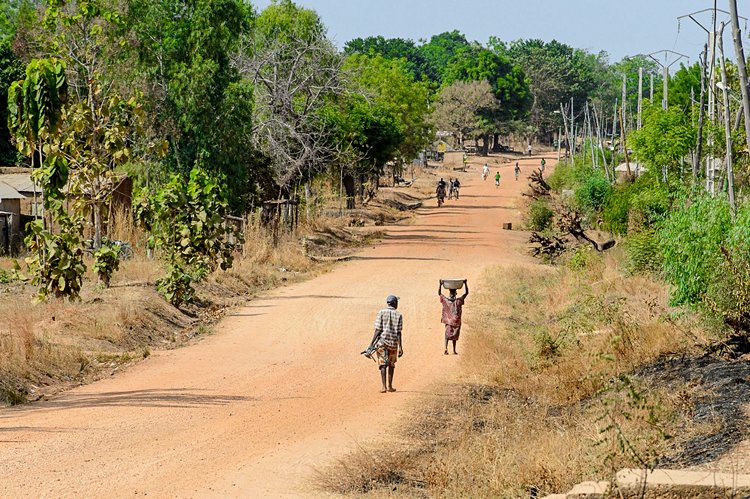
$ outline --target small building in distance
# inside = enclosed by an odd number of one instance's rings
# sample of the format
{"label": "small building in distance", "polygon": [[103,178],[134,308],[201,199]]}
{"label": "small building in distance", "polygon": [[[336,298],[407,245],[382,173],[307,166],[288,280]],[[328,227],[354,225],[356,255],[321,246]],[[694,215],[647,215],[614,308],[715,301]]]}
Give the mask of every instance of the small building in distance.
{"label": "small building in distance", "polygon": [[7,255],[14,251],[21,239],[21,202],[25,197],[14,188],[0,180],[0,252]]}
{"label": "small building in distance", "polygon": [[[34,216],[42,213],[42,192],[40,187],[34,183],[31,177],[29,169],[29,173],[12,173],[0,174],[0,181],[12,187],[23,196],[21,203],[21,214],[27,216]],[[35,191],[36,193],[36,205],[34,205]]]}

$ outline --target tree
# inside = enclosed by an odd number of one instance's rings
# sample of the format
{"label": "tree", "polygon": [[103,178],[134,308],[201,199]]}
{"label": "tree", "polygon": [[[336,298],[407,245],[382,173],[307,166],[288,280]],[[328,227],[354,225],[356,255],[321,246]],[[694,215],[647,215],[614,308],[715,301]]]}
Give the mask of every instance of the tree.
{"label": "tree", "polygon": [[195,294],[192,284],[201,281],[211,272],[219,268],[226,270],[232,266],[233,239],[241,241],[233,226],[226,223],[229,208],[224,189],[199,167],[194,167],[191,171],[187,183],[181,175],[174,174],[166,184],[150,196],[144,190],[139,194],[136,206],[136,216],[139,222],[149,233],[149,247],[158,249],[168,264],[168,274],[157,281],[157,290],[173,305],[178,306],[191,301]]}
{"label": "tree", "polygon": [[428,121],[430,94],[425,83],[415,81],[403,59],[389,60],[378,55],[370,56],[355,54],[347,57],[343,68],[353,81],[355,91],[372,99],[376,106],[381,107],[393,116],[401,133],[401,141],[398,145],[396,152],[400,159],[409,161],[415,158],[433,138],[432,124]]}
{"label": "tree", "polygon": [[33,275],[32,283],[39,286],[38,299],[44,299],[50,294],[59,297],[67,297],[72,300],[78,298],[85,269],[81,245],[84,219],[74,211],[70,215],[65,208],[63,189],[68,180],[68,161],[60,151],[59,135],[64,119],[64,107],[68,94],[64,63],[54,60],[34,60],[26,67],[26,78],[11,85],[8,92],[9,130],[13,133],[19,153],[31,158],[36,157],[40,165],[32,174],[34,181],[42,185],[44,208],[50,220],[48,225],[43,218],[28,224],[29,233],[24,241],[32,254],[26,261]]}
{"label": "tree", "polygon": [[416,46],[415,42],[409,39],[395,38],[387,39],[382,36],[372,36],[365,38],[356,38],[346,43],[344,47],[344,53],[347,55],[359,54],[369,56],[379,55],[386,59],[403,59],[405,66],[416,81],[431,80],[431,67],[419,47]]}
{"label": "tree", "polygon": [[441,130],[451,131],[459,135],[459,139],[462,144],[464,138],[473,134],[485,134],[494,129],[493,125],[487,118],[499,104],[488,81],[473,81],[465,82],[459,80],[442,90],[435,104],[435,108],[432,118],[437,128]]}
{"label": "tree", "polygon": [[641,129],[633,132],[629,144],[633,147],[636,157],[651,169],[663,171],[663,178],[666,179],[669,171],[677,169],[684,159],[694,149],[696,138],[695,131],[690,121],[690,116],[677,107],[670,106],[668,110],[663,110],[660,105],[651,104],[646,107],[643,114],[643,124]]}
{"label": "tree", "polygon": [[554,113],[559,110],[561,103],[567,103],[572,98],[581,105],[599,92],[606,75],[604,53],[596,56],[554,40],[547,42],[538,39],[518,40],[506,45],[494,37],[489,44],[492,50],[508,58],[521,67],[528,80],[531,97],[530,116],[532,125],[542,134],[552,134],[561,123]]}
{"label": "tree", "polygon": [[248,3],[240,0],[197,0],[193,2],[178,0],[128,0],[127,34],[135,42],[127,45],[131,48],[132,67],[121,74],[124,84],[133,85],[143,93],[142,103],[147,121],[143,145],[166,138],[171,146],[169,152],[160,163],[165,172],[179,172],[186,176],[196,162],[201,160],[217,178],[223,175],[234,180],[228,185],[230,206],[239,211],[264,196],[270,177],[269,165],[252,144],[254,90],[251,83],[243,80],[231,57],[239,50],[239,41],[250,33],[254,15]]}
{"label": "tree", "polygon": [[493,108],[484,109],[484,121],[489,125],[483,128],[483,145],[482,154],[487,155],[489,151],[490,135],[494,133],[495,137],[495,145],[499,143],[498,137],[500,132],[509,128],[512,121],[525,117],[530,103],[530,96],[525,76],[519,66],[511,63],[508,59],[489,50],[474,46],[459,49],[444,72],[443,79],[444,86],[457,81],[487,81],[490,85],[498,104]]}
{"label": "tree", "polygon": [[255,103],[252,138],[254,146],[269,158],[277,184],[282,191],[287,190],[297,180],[305,181],[324,168],[337,152],[332,148],[331,131],[326,126],[323,110],[330,99],[344,91],[340,76],[341,58],[325,35],[325,28],[314,11],[298,7],[289,0],[281,0],[272,2],[258,17],[253,34],[244,39],[244,45],[234,58],[234,65],[254,86]]}
{"label": "tree", "polygon": [[531,101],[528,86],[525,75],[520,66],[513,64],[510,60],[487,49],[472,46],[463,48],[457,51],[444,72],[443,83],[447,85],[459,80],[464,81],[487,81],[491,86],[493,93],[500,103],[499,111],[496,118],[500,123],[522,118],[528,109]]}
{"label": "tree", "polygon": [[670,79],[668,85],[668,91],[669,105],[678,107],[684,111],[688,111],[692,108],[693,104],[690,97],[695,97],[696,103],[700,94],[701,70],[700,63],[696,63],[687,67],[681,63],[680,67]]}
{"label": "tree", "polygon": [[419,49],[427,63],[427,68],[426,73],[429,79],[440,85],[443,81],[444,72],[459,51],[470,46],[464,35],[455,30],[451,32],[445,32],[431,37],[430,41],[420,46]]}
{"label": "tree", "polygon": [[[7,103],[8,99],[8,89],[13,82],[23,78],[24,72],[24,67],[20,60],[16,57],[11,48],[11,42],[7,40],[0,40],[0,102]],[[11,142],[11,135],[8,126],[8,108],[4,105],[0,105],[0,165],[14,165],[17,161],[18,154],[15,148]]]}

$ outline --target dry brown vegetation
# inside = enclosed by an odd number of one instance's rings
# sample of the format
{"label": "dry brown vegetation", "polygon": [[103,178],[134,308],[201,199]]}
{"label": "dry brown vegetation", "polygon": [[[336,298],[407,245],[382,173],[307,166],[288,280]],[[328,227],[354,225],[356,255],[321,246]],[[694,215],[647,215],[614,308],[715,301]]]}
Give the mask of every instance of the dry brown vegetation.
{"label": "dry brown vegetation", "polygon": [[533,490],[541,496],[565,490],[582,480],[605,479],[622,467],[653,466],[661,456],[673,454],[692,434],[714,431],[711,424],[691,426],[688,420],[690,401],[689,389],[667,391],[634,374],[639,367],[663,358],[698,350],[708,339],[689,314],[680,315],[668,308],[666,286],[644,276],[627,275],[619,267],[617,254],[600,255],[588,250],[580,250],[562,267],[533,265],[522,268],[497,267],[487,271],[478,294],[467,309],[463,384],[447,387],[443,394],[421,402],[399,443],[364,448],[320,473],[317,484],[324,490],[337,493],[434,497],[528,497]]}

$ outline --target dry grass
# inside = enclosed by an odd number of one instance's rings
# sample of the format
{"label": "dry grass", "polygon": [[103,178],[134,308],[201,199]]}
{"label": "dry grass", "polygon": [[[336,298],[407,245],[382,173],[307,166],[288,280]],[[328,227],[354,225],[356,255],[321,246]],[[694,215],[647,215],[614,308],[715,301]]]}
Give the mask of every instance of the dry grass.
{"label": "dry grass", "polygon": [[463,355],[464,381],[433,401],[421,401],[419,412],[412,416],[404,437],[407,442],[395,455],[359,452],[322,472],[318,485],[328,491],[345,494],[395,491],[397,495],[439,497],[528,497],[532,489],[543,495],[564,490],[581,481],[606,478],[621,467],[650,465],[674,447],[668,433],[687,428],[683,397],[650,387],[629,373],[663,355],[688,352],[706,339],[688,331],[695,328],[689,318],[675,319],[666,305],[667,291],[663,285],[644,276],[626,276],[619,270],[617,255],[578,254],[564,267],[489,268],[466,316],[467,341]]}

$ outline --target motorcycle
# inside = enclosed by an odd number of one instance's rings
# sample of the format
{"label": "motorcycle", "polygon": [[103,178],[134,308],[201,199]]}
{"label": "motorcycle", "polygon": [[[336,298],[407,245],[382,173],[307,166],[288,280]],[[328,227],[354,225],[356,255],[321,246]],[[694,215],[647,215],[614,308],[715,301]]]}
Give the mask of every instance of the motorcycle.
{"label": "motorcycle", "polygon": [[444,204],[445,200],[445,187],[441,185],[436,189],[436,194],[438,207],[440,207]]}

